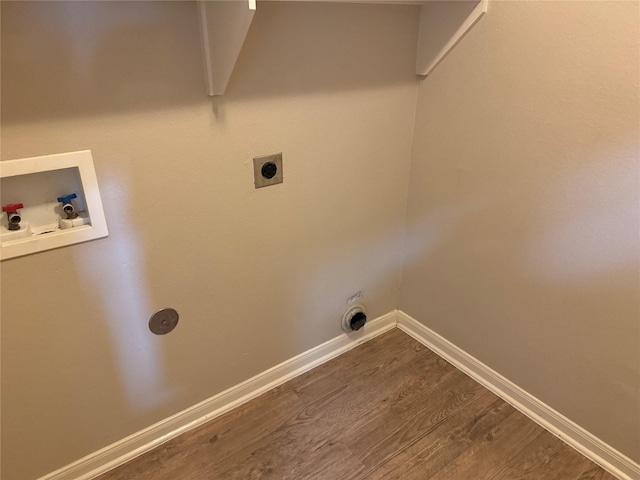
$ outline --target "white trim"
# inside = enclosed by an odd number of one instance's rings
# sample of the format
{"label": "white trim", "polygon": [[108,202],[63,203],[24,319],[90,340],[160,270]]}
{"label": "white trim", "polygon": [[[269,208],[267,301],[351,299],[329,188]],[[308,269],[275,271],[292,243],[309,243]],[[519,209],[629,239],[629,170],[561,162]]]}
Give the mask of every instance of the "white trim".
{"label": "white trim", "polygon": [[[82,191],[83,201],[89,216],[90,224],[49,233],[45,235],[36,235],[32,234],[19,240],[0,244],[0,260],[4,260],[97,239],[105,237],[109,235],[96,175],[91,150],[79,151],[3,161],[0,166],[0,178],[18,177],[37,173],[50,172],[72,168],[78,169]],[[51,203],[55,205],[56,196],[52,196]],[[59,194],[66,194],[71,192],[64,191]],[[24,220],[29,220],[26,215]]]}
{"label": "white trim", "polygon": [[398,328],[405,332],[500,397],[547,430],[621,480],[640,479],[640,465],[601,440],[558,412],[455,345],[402,311],[398,311]]}
{"label": "white trim", "polygon": [[209,44],[209,34],[206,16],[206,7],[204,1],[197,1],[198,13],[200,27],[203,58],[205,70],[205,78],[207,86],[207,96],[214,96],[214,90],[212,74],[211,54]]}
{"label": "white trim", "polygon": [[199,426],[300,375],[385,332],[397,327],[424,345],[500,397],[547,430],[621,480],[631,480],[640,478],[640,465],[610,446],[444,338],[401,311],[393,311],[367,323],[362,331],[347,335],[343,334],[307,351],[231,388],[55,471],[37,480],[89,480],[141,455],[179,435]]}
{"label": "white trim", "polygon": [[349,334],[343,334],[286,361],[231,388],[91,454],[40,478],[39,480],[88,480],[104,473],[154,448],[183,433],[203,424],[296,377],[395,327],[397,312],[395,310],[369,322],[360,331]]}

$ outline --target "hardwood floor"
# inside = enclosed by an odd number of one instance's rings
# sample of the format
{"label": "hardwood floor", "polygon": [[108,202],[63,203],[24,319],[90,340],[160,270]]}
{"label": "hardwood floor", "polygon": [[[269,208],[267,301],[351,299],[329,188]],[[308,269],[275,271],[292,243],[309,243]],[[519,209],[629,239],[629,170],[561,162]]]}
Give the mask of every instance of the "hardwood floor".
{"label": "hardwood floor", "polygon": [[169,442],[101,476],[99,480],[309,479],[336,480],[392,479],[477,480],[535,479],[564,480],[610,479],[614,478],[423,346],[399,330],[394,329],[218,418]]}

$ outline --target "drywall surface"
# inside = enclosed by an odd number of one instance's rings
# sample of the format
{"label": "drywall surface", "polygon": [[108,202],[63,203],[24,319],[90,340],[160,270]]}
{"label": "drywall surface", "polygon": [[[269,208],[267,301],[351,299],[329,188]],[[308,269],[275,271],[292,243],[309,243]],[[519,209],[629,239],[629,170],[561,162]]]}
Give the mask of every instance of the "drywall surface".
{"label": "drywall surface", "polygon": [[488,14],[420,86],[407,215],[407,230],[400,308],[636,461],[640,460],[639,177],[639,4],[635,2],[491,2]]}
{"label": "drywall surface", "polygon": [[[398,306],[402,237],[416,95],[414,68],[419,10],[412,6],[261,3],[225,97],[207,98],[195,2],[2,2],[2,160],[90,148],[93,154],[110,233],[105,239],[2,262],[2,479],[20,480],[45,474],[242,381],[339,334],[347,298],[361,290],[373,318]],[[284,184],[254,190],[252,156],[284,152]],[[181,315],[177,330],[166,336],[155,336],[146,328],[150,314],[163,307],[175,307]]]}

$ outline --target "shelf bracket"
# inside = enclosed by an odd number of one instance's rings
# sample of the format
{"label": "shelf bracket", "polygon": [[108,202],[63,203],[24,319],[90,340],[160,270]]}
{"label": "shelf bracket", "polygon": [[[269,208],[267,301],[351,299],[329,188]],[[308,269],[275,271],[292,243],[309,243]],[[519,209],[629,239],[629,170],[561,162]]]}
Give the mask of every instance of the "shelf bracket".
{"label": "shelf bracket", "polygon": [[225,1],[213,0],[198,0],[198,10],[200,19],[202,43],[208,95],[212,96],[224,94],[253,18],[256,6],[256,0],[248,0],[248,9],[246,1],[229,0]]}
{"label": "shelf bracket", "polygon": [[[208,96],[215,96],[224,94],[254,16],[256,7],[256,0],[197,0],[201,29],[202,43]],[[427,76],[464,37],[486,12],[489,0],[464,0],[456,1],[436,0],[421,2],[420,23],[416,63],[416,75]],[[375,3],[399,3],[398,0],[341,0],[345,1],[361,1]]]}
{"label": "shelf bracket", "polygon": [[461,40],[487,11],[488,0],[473,0],[469,1],[429,1],[422,4],[416,64],[416,75],[427,76]]}

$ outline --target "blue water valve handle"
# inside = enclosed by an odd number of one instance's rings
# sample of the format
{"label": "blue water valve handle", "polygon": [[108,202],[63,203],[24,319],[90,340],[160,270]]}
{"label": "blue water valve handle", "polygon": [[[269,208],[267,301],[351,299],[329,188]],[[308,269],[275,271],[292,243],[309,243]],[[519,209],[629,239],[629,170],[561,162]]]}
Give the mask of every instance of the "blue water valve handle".
{"label": "blue water valve handle", "polygon": [[71,202],[71,200],[77,198],[77,195],[74,193],[68,195],[60,197],[57,198],[57,201],[63,204],[67,204]]}

